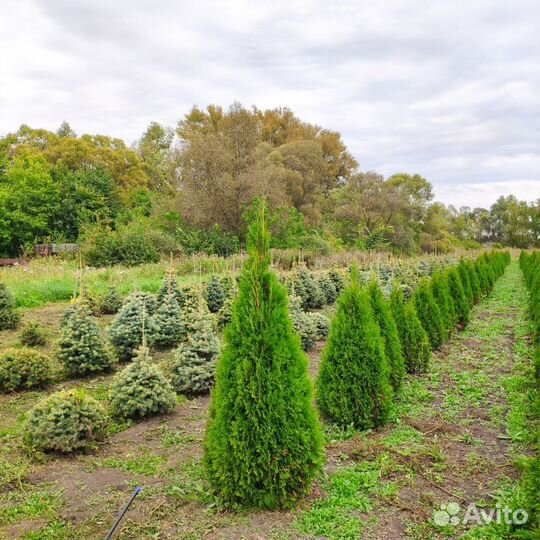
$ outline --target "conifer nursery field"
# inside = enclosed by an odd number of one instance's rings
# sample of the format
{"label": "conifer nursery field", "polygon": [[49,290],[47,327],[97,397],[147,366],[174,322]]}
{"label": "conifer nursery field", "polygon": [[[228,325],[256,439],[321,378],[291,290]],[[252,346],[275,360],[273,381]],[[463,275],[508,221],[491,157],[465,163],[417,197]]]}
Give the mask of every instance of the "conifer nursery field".
{"label": "conifer nursery field", "polygon": [[539,439],[540,399],[539,322],[540,255],[487,250],[459,256],[431,256],[307,265],[280,268],[271,253],[267,210],[262,202],[250,227],[247,254],[235,269],[210,266],[208,272],[190,272],[173,261],[147,271],[152,283],[141,281],[143,268],[119,281],[115,269],[100,277],[73,267],[64,269],[75,298],[45,298],[24,304],[24,282],[3,271],[0,283],[0,538],[63,540],[105,538],[118,513],[137,487],[142,488],[115,534],[118,539],[225,539],[316,540],[465,538],[480,539],[540,538],[540,490]]}

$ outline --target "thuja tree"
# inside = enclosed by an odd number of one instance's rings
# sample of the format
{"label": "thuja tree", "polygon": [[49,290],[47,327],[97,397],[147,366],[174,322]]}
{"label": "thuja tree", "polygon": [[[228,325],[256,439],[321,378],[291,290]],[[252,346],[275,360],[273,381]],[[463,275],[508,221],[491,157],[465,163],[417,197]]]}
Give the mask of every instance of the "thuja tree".
{"label": "thuja tree", "polygon": [[322,414],[336,424],[343,426],[353,425],[360,429],[368,429],[384,424],[388,419],[392,397],[389,369],[379,328],[372,310],[369,293],[361,288],[354,270],[351,284],[339,297],[327,344],[323,352],[319,375],[317,382],[317,401]]}
{"label": "thuja tree", "polygon": [[446,274],[439,272],[437,272],[432,275],[430,282],[431,289],[433,296],[437,303],[444,323],[445,331],[445,337],[449,336],[457,323],[457,316],[454,303],[451,297]]}
{"label": "thuja tree", "polygon": [[469,275],[469,271],[464,260],[462,259],[457,267],[457,271],[461,281],[465,295],[470,306],[474,305],[474,297],[473,288],[471,284],[471,280]]}
{"label": "thuja tree", "polygon": [[471,261],[465,261],[464,263],[468,271],[469,277],[469,281],[471,285],[471,288],[473,296],[473,302],[474,304],[478,303],[482,295],[482,292],[478,275],[475,264]]}
{"label": "thuja tree", "polygon": [[400,340],[395,321],[389,305],[385,299],[377,281],[373,279],[369,285],[369,290],[371,305],[375,319],[379,326],[384,345],[385,352],[390,372],[390,381],[393,389],[397,391],[401,386],[405,373],[405,369]]}
{"label": "thuja tree", "polygon": [[113,359],[100,333],[97,321],[90,313],[87,307],[83,304],[79,304],[71,313],[66,323],[62,328],[62,334],[57,355],[59,360],[63,363],[68,374],[76,376],[88,375],[109,369],[113,363]]}
{"label": "thuja tree", "polygon": [[468,320],[469,320],[470,308],[469,302],[464,291],[462,283],[458,272],[456,268],[451,268],[446,271],[448,286],[456,311],[458,322],[463,325],[467,324]]}
{"label": "thuja tree", "polygon": [[418,374],[427,371],[428,366],[431,356],[431,352],[429,339],[418,317],[414,303],[410,302],[405,303],[402,288],[395,287],[392,292],[390,298],[390,303],[392,311],[397,327],[400,338],[401,346],[405,362],[405,367],[407,372],[413,374]]}
{"label": "thuja tree", "polygon": [[249,257],[241,276],[238,298],[234,306],[232,320],[225,332],[225,347],[219,360],[205,441],[205,466],[211,487],[225,503],[273,508],[289,506],[306,492],[323,462],[322,432],[312,401],[312,389],[308,373],[307,358],[301,349],[300,340],[293,332],[287,306],[287,292],[270,270],[269,239],[266,223],[266,208],[262,204],[258,219],[249,229],[248,242]]}
{"label": "thuja tree", "polygon": [[429,338],[430,344],[433,349],[438,349],[442,344],[444,340],[445,334],[444,322],[437,304],[432,294],[430,285],[428,279],[422,279],[419,283],[417,288],[412,298],[420,321]]}

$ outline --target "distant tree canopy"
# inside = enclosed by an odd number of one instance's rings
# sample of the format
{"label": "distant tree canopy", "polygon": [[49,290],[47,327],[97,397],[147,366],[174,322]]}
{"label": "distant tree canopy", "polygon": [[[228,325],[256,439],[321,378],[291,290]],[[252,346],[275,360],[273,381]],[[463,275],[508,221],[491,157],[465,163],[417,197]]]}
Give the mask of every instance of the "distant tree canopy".
{"label": "distant tree canopy", "polygon": [[[130,148],[122,140],[100,135],[77,135],[65,121],[56,132],[24,126],[0,139],[0,256],[16,255],[40,241],[78,241],[87,243],[98,237],[109,246],[124,243],[126,227],[145,235],[145,243],[164,253],[205,251],[224,255],[238,250],[244,241],[251,203],[260,196],[269,202],[273,247],[326,249],[330,248],[387,249],[404,252],[429,251],[448,251],[458,246],[471,247],[488,241],[518,247],[540,246],[540,200],[533,204],[517,200],[515,196],[501,197],[490,209],[450,208],[433,201],[432,185],[419,174],[398,173],[386,178],[373,171],[363,172],[338,133],[302,121],[286,108],[269,110],[247,109],[236,103],[227,110],[211,105],[204,110],[194,107],[173,129],[153,122]],[[107,242],[107,235],[117,236]]]}

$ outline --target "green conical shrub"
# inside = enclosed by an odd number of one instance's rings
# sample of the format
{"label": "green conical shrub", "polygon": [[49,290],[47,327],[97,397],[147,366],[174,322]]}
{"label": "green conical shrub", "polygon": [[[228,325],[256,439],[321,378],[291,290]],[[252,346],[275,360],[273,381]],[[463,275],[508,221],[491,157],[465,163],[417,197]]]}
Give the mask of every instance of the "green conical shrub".
{"label": "green conical shrub", "polygon": [[334,304],[337,298],[338,294],[334,283],[327,273],[321,273],[318,278],[318,285],[324,296],[325,303],[329,305]]}
{"label": "green conical shrub", "polygon": [[450,294],[455,306],[458,322],[463,325],[466,325],[469,319],[470,309],[469,302],[465,294],[457,268],[449,268],[446,272]]}
{"label": "green conical shrub", "polygon": [[205,292],[205,299],[209,309],[211,313],[215,313],[219,311],[223,305],[225,300],[225,295],[222,284],[221,280],[215,276],[211,276],[206,285]]}
{"label": "green conical shrub", "polygon": [[299,296],[302,300],[302,307],[304,310],[321,308],[325,302],[325,296],[313,274],[304,266],[301,266],[297,271],[293,283],[294,295]]}
{"label": "green conical shrub", "polygon": [[471,288],[473,296],[473,303],[475,304],[479,302],[482,296],[482,292],[478,275],[475,265],[472,261],[466,261],[465,263],[468,271]]}
{"label": "green conical shrub", "polygon": [[337,303],[337,310],[332,322],[327,344],[323,352],[317,384],[317,402],[323,415],[333,422],[341,426],[353,425],[360,429],[367,429],[383,425],[388,419],[393,395],[390,380],[390,372],[385,355],[383,340],[371,306],[370,296],[367,291],[361,289],[357,277],[353,274],[352,284],[342,292]]}
{"label": "green conical shrub", "polygon": [[107,292],[100,301],[99,306],[99,310],[101,314],[108,314],[112,315],[117,313],[121,309],[123,301],[122,297],[118,291],[115,286],[108,286]]}
{"label": "green conical shrub", "polygon": [[405,373],[405,368],[399,336],[396,325],[389,304],[385,299],[377,281],[372,279],[369,286],[369,291],[372,310],[376,321],[379,326],[381,336],[383,340],[385,353],[390,373],[390,382],[394,391],[398,391],[401,386]]}
{"label": "green conical shrub", "polygon": [[151,342],[156,331],[152,316],[155,311],[155,299],[151,294],[143,292],[133,292],[126,300],[121,309],[113,321],[109,329],[109,334],[111,342],[120,360],[124,361],[132,359],[143,342],[143,329],[149,341]]}
{"label": "green conical shrub", "polygon": [[303,350],[308,351],[312,349],[317,339],[317,329],[314,321],[310,316],[310,314],[305,312],[302,308],[302,301],[300,297],[296,296],[289,296],[289,314],[292,321],[294,330],[300,337]]}
{"label": "green conical shrub", "polygon": [[431,352],[429,339],[418,317],[414,304],[410,302],[405,303],[404,296],[401,288],[395,288],[391,292],[390,303],[400,338],[401,346],[405,362],[405,366],[407,373],[414,374],[426,373],[431,356]]}
{"label": "green conical shrub", "polygon": [[474,294],[469,275],[469,272],[465,262],[462,258],[457,267],[458,274],[460,278],[463,288],[466,297],[470,308],[474,303]]}
{"label": "green conical shrub", "polygon": [[88,396],[81,390],[68,390],[54,393],[42,399],[28,412],[24,427],[24,441],[31,449],[66,453],[93,447],[96,442],[104,439],[108,422],[108,418],[104,409],[96,400]]}
{"label": "green conical shrub", "polygon": [[85,376],[104,371],[110,369],[114,363],[114,359],[107,348],[101,335],[97,321],[90,313],[86,305],[80,304],[71,314],[67,322],[62,328],[62,333],[57,354],[58,359],[64,366],[67,373],[73,376]]}
{"label": "green conical shrub", "polygon": [[28,322],[23,328],[20,335],[19,340],[22,345],[30,347],[34,347],[43,346],[47,344],[47,336],[45,332],[41,326],[38,322]]}
{"label": "green conical shrub", "polygon": [[343,276],[338,270],[334,269],[329,272],[328,276],[332,281],[334,285],[336,291],[337,297],[342,292],[345,286],[345,281]]}
{"label": "green conical shrub", "polygon": [[428,280],[425,278],[420,281],[416,290],[412,298],[419,319],[428,336],[432,349],[436,349],[440,348],[444,340],[445,334],[444,322],[437,304],[431,292],[431,288]]}
{"label": "green conical shrub", "polygon": [[113,415],[129,418],[139,419],[147,416],[166,413],[174,409],[176,402],[176,396],[172,387],[159,368],[152,361],[147,347],[143,345],[137,352],[133,361],[116,376],[112,387],[109,406]]}
{"label": "green conical shrub", "polygon": [[181,289],[180,289],[172,271],[170,271],[164,278],[161,286],[157,294],[157,301],[158,305],[162,302],[165,297],[172,294],[178,303],[181,308],[184,303],[184,295]]}
{"label": "green conical shrub", "polygon": [[232,321],[225,332],[225,347],[218,363],[216,385],[213,394],[205,442],[205,465],[209,481],[215,493],[226,503],[272,508],[289,506],[306,493],[323,462],[322,432],[312,400],[311,382],[308,375],[307,359],[301,349],[299,339],[293,332],[287,309],[287,292],[270,270],[269,237],[266,227],[266,211],[264,207],[257,222],[250,226],[248,238],[249,258],[242,273],[239,295],[234,307]]}
{"label": "green conical shrub", "polygon": [[198,317],[193,323],[187,339],[174,351],[172,360],[167,365],[167,374],[174,388],[178,393],[194,395],[208,392],[214,384],[217,359],[220,351],[219,342],[213,331],[211,320],[205,312],[201,312]]}
{"label": "green conical shrub", "polygon": [[186,337],[186,331],[183,319],[182,311],[175,296],[171,293],[164,296],[158,306],[152,320],[154,330],[151,337],[151,344],[159,349],[165,349],[173,347],[179,344]]}
{"label": "green conical shrub", "polygon": [[20,316],[15,307],[15,302],[13,296],[4,284],[0,282],[0,330],[13,329],[17,328],[20,320]]}
{"label": "green conical shrub", "polygon": [[447,278],[446,274],[442,274],[441,272],[435,272],[432,276],[430,281],[431,291],[439,309],[444,323],[445,331],[445,339],[451,334],[457,323],[457,316],[454,304],[449,291]]}
{"label": "green conical shrub", "polygon": [[217,313],[216,318],[218,328],[222,330],[231,322],[232,318],[232,310],[235,298],[232,294],[227,296],[225,300],[223,305]]}

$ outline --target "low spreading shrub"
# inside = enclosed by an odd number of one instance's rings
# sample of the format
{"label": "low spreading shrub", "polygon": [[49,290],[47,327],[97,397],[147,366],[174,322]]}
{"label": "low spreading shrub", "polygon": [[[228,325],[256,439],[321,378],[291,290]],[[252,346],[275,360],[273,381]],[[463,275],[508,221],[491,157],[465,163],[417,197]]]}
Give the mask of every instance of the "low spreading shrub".
{"label": "low spreading shrub", "polygon": [[23,328],[20,335],[19,340],[22,345],[30,347],[35,347],[42,346],[46,345],[47,341],[47,337],[45,332],[39,323],[35,322],[28,322]]}
{"label": "low spreading shrub", "polygon": [[94,399],[88,396],[82,390],[75,391],[71,390],[53,393],[40,401],[29,411],[24,426],[24,441],[32,449],[46,452],[50,451],[64,453],[87,449],[94,446],[96,442],[104,439],[108,422],[107,414],[101,405]]}
{"label": "low spreading shrub", "polygon": [[6,392],[31,389],[44,386],[51,382],[53,377],[52,363],[49,357],[36,351],[27,349],[8,349],[0,353],[0,391]]}

